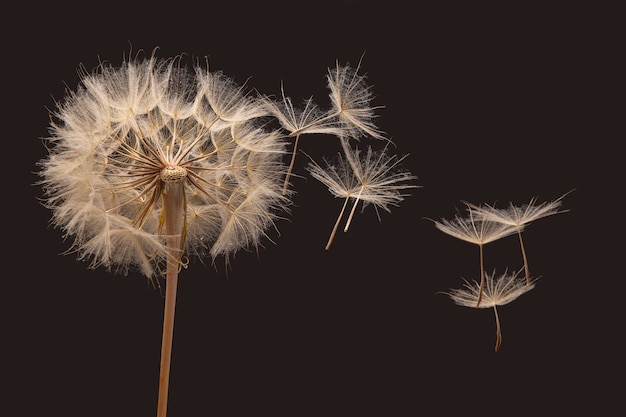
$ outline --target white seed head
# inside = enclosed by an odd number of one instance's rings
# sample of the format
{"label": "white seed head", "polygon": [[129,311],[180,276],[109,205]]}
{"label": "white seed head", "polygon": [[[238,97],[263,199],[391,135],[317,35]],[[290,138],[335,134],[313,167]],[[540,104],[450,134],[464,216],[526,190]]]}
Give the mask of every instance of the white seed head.
{"label": "white seed head", "polygon": [[190,71],[180,62],[181,58],[158,60],[153,56],[144,60],[132,59],[118,67],[104,64],[92,73],[82,72],[80,86],[57,105],[50,129],[48,156],[39,163],[46,206],[53,210],[52,223],[74,239],[72,248],[81,259],[91,260],[91,267],[101,266],[123,273],[136,268],[149,277],[160,273],[168,255],[162,222],[163,206],[161,197],[171,183],[181,184],[184,195],[184,249],[188,255],[207,256],[229,255],[240,249],[258,246],[275,220],[287,210],[290,203],[282,192],[283,175],[286,170],[283,161],[285,142],[280,132],[266,125],[267,107],[259,98],[250,96],[230,78],[197,65]]}

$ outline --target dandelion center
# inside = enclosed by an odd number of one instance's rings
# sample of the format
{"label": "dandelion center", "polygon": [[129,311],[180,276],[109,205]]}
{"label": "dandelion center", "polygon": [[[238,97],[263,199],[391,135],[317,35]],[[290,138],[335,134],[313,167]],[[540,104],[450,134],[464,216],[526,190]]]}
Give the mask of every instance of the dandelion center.
{"label": "dandelion center", "polygon": [[168,183],[177,182],[183,179],[187,176],[187,171],[184,167],[178,166],[168,165],[160,171],[159,176],[162,181]]}

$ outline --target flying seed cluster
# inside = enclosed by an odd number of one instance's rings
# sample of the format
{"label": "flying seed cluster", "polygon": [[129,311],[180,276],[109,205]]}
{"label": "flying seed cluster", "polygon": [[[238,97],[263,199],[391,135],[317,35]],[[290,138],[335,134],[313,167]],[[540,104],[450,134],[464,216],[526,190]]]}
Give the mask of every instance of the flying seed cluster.
{"label": "flying seed cluster", "polygon": [[[447,293],[456,304],[463,306],[475,308],[493,308],[496,322],[496,337],[495,350],[499,350],[502,339],[500,322],[496,306],[507,304],[534,288],[536,279],[531,278],[526,252],[522,237],[522,232],[527,225],[538,219],[567,211],[560,209],[565,194],[556,200],[536,205],[536,197],[532,198],[528,204],[517,206],[510,203],[508,208],[500,209],[488,204],[476,205],[466,202],[467,210],[467,216],[456,215],[453,220],[443,219],[434,223],[438,230],[456,238],[479,246],[480,279],[471,283],[465,279],[463,289],[454,289]],[[484,245],[514,234],[518,235],[523,261],[523,267],[516,273],[510,274],[506,271],[497,277],[495,270],[490,274],[485,273],[483,250]],[[522,270],[525,274],[520,277]]]}

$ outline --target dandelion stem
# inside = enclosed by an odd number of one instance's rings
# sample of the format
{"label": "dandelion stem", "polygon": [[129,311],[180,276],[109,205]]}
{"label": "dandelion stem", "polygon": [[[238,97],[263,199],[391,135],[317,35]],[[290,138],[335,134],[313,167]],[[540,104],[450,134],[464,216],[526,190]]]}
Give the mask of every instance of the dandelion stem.
{"label": "dandelion stem", "polygon": [[494,305],[493,307],[494,311],[496,326],[496,336],[495,351],[498,351],[500,347],[502,341],[501,328],[498,314],[496,306]]}
{"label": "dandelion stem", "polygon": [[329,250],[337,230],[342,217],[345,211],[345,209],[350,198],[349,196],[345,198],[344,203],[341,210],[339,215],[335,223],[328,241],[325,248],[327,250]]}
{"label": "dandelion stem", "polygon": [[175,311],[177,286],[181,255],[181,239],[184,220],[184,192],[182,183],[178,182],[165,185],[163,193],[163,208],[167,247],[168,251],[166,277],[166,291],[163,324],[162,349],[161,354],[157,412],[157,417],[166,417],[169,387],[169,382]]}
{"label": "dandelion stem", "polygon": [[480,306],[484,289],[483,290],[485,277],[484,266],[483,245],[484,244],[479,244],[479,248],[480,270],[480,284],[478,297],[476,307]]}
{"label": "dandelion stem", "polygon": [[356,198],[348,218],[346,224],[344,228],[344,232],[347,232],[354,214],[357,205],[360,199],[361,194],[365,187],[366,186],[362,185]]}
{"label": "dandelion stem", "polygon": [[294,143],[291,159],[285,179],[282,192],[284,196],[287,192],[289,181],[293,168],[295,161],[300,134],[297,134],[295,138]]}
{"label": "dandelion stem", "polygon": [[518,228],[518,235],[523,259],[526,278],[526,285],[530,285],[530,277],[528,264],[527,257],[522,237],[521,228]]}

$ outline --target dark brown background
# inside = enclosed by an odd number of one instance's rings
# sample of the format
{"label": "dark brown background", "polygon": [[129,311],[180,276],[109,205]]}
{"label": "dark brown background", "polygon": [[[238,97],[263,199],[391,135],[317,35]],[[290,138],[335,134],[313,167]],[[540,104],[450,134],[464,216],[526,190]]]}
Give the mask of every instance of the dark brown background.
{"label": "dark brown background", "polygon": [[[228,273],[218,259],[217,269],[193,262],[180,278],[170,392],[170,416],[406,416],[466,412],[505,415],[601,410],[618,403],[612,378],[621,378],[623,349],[618,347],[623,315],[619,301],[624,276],[616,261],[621,260],[621,147],[624,134],[614,128],[623,115],[613,103],[624,75],[616,76],[619,27],[614,20],[615,10],[579,7],[442,5],[354,2],[270,2],[210,4],[177,2],[128,8],[130,4],[22,5],[4,20],[14,22],[15,31],[4,26],[4,153],[5,163],[3,211],[5,224],[3,313],[4,394],[10,417],[43,415],[141,417],[155,415],[163,296],[141,275],[116,276],[60,254],[70,245],[47,223],[51,214],[37,202],[35,163],[46,154],[40,138],[47,134],[48,110],[78,83],[77,66],[93,69],[101,60],[119,63],[130,51],[159,49],[158,56],[208,57],[211,66],[266,94],[279,94],[281,81],[296,102],[312,95],[321,106],[328,104],[324,75],[336,62],[356,64],[364,52],[363,68],[381,106],[379,123],[396,144],[398,154],[409,154],[403,166],[418,176],[419,189],[379,221],[371,207],[355,218],[348,234],[339,234],[330,252],[323,247],[342,203],[313,180],[296,180],[296,205],[289,220],[278,223],[280,232],[257,253],[238,253]],[[543,276],[534,290],[499,310],[503,331],[502,349],[495,353],[493,311],[459,307],[437,292],[460,287],[462,278],[474,279],[478,272],[478,248],[440,233],[427,218],[451,217],[467,201],[505,204],[552,200],[575,188],[563,201],[569,212],[535,222],[524,232],[532,273]],[[486,269],[520,268],[521,261],[515,237],[485,246]],[[337,140],[313,135],[302,140],[301,150],[314,155],[334,155]],[[303,173],[304,157],[298,158],[295,172]]]}

